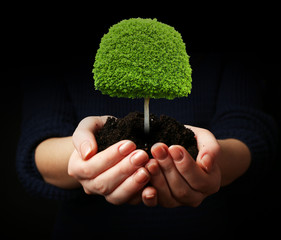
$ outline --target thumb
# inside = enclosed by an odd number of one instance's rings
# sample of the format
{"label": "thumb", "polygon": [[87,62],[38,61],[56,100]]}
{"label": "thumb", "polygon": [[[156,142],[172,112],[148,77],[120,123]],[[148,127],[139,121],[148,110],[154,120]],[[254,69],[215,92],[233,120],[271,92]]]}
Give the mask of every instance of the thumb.
{"label": "thumb", "polygon": [[202,169],[203,168],[205,172],[210,173],[212,170],[214,162],[214,159],[208,154],[204,154],[202,158],[200,159],[199,166],[200,164]]}
{"label": "thumb", "polygon": [[94,135],[95,132],[103,127],[108,117],[109,116],[104,116],[100,117],[87,117],[82,120],[78,125],[76,129],[73,134],[72,138],[73,144],[75,148],[79,154],[82,159],[87,160],[96,154],[98,150],[96,139]]}

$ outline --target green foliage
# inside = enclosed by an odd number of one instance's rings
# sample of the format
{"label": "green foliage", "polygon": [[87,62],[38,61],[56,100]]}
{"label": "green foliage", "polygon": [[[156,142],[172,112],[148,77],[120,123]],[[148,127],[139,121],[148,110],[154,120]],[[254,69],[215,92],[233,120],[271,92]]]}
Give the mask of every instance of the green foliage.
{"label": "green foliage", "polygon": [[159,22],[155,19],[149,19],[133,18],[128,20],[124,20],[112,26],[107,34],[105,34],[101,40],[100,47],[96,54],[93,72],[95,83],[95,87],[103,93],[113,97],[140,98],[163,98],[172,99],[187,96],[191,91],[191,84],[192,80],[191,75],[192,71],[189,62],[189,57],[186,52],[186,48],[181,36],[174,28],[166,24]]}

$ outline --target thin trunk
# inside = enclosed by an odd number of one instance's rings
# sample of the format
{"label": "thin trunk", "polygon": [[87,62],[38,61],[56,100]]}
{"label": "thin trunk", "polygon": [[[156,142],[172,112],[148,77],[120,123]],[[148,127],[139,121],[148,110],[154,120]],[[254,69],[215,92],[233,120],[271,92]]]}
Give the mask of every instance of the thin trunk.
{"label": "thin trunk", "polygon": [[148,135],[150,130],[149,112],[149,100],[150,100],[149,98],[145,98],[144,103],[144,131],[146,135]]}

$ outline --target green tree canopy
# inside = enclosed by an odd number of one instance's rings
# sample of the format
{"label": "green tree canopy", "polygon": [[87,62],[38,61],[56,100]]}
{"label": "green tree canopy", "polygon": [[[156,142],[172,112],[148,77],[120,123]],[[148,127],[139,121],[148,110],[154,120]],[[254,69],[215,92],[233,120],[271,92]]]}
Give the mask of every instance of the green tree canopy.
{"label": "green tree canopy", "polygon": [[100,46],[96,55],[93,71],[95,83],[95,88],[112,97],[141,98],[161,98],[172,99],[187,96],[191,91],[191,84],[192,80],[191,75],[192,71],[189,62],[189,57],[186,52],[186,48],[181,36],[174,28],[155,19],[149,19],[133,18],[128,20],[124,20],[112,26],[107,34],[105,34],[101,40]]}

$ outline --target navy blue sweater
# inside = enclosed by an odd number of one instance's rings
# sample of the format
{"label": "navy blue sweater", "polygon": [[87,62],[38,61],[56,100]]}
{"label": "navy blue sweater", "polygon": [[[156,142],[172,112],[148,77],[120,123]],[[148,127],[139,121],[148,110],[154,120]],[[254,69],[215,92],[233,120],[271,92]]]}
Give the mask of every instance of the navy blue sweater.
{"label": "navy blue sweater", "polygon": [[[136,206],[114,206],[106,202],[101,196],[87,196],[82,189],[66,190],[45,183],[36,167],[34,159],[34,152],[37,145],[46,138],[71,136],[79,122],[85,117],[92,115],[112,115],[118,117],[123,117],[133,111],[143,111],[143,99],[134,100],[108,97],[94,90],[94,84],[91,73],[91,66],[86,64],[78,71],[57,71],[53,72],[48,69],[41,69],[40,75],[35,73],[29,77],[29,81],[23,82],[24,94],[22,131],[17,154],[17,169],[19,178],[24,186],[31,194],[51,199],[61,200],[62,204],[56,227],[55,235],[71,238],[86,236],[107,235],[120,233],[123,237],[131,234],[139,236],[155,235],[159,237],[161,232],[166,238],[169,234],[186,234],[190,236],[205,233],[199,230],[205,222],[203,229],[207,230],[225,224],[225,206],[223,198],[220,192],[208,198],[197,208],[181,207],[173,209],[165,209],[160,207],[148,208],[142,205]],[[163,99],[152,100],[150,106],[150,112],[158,115],[165,114],[175,118],[182,123],[209,129],[218,139],[235,138],[244,142],[251,151],[252,163],[247,173],[249,181],[260,178],[274,157],[276,142],[276,130],[273,119],[262,111],[263,106],[262,97],[264,89],[264,83],[257,73],[252,69],[253,65],[232,56],[227,57],[220,54],[210,54],[191,57],[193,83],[192,94],[187,98],[180,98],[172,101]]]}

